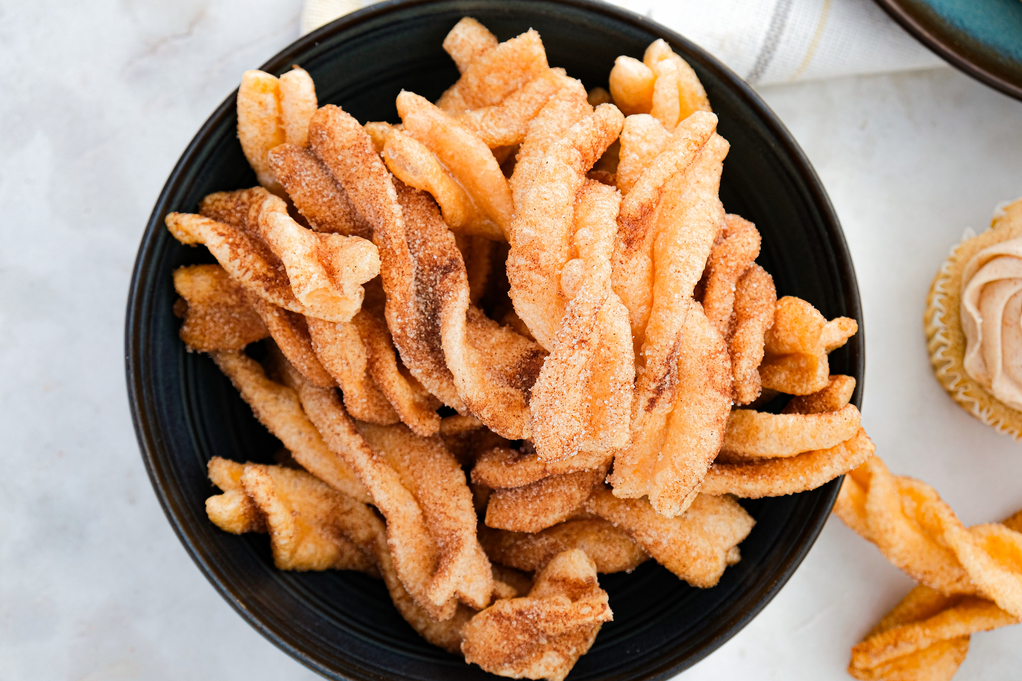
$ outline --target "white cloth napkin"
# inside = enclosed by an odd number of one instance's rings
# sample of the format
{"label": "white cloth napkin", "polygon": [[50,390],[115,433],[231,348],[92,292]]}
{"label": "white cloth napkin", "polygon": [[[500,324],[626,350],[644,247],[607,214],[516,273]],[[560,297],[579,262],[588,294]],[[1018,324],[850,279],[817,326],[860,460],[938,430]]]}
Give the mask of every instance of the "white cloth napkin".
{"label": "white cloth napkin", "polygon": [[[762,85],[854,75],[940,67],[945,63],[918,43],[870,0],[614,0],[614,4],[646,16],[680,33],[716,56],[751,84]],[[369,0],[306,0],[301,19],[301,31],[303,35],[336,18],[372,4]]]}

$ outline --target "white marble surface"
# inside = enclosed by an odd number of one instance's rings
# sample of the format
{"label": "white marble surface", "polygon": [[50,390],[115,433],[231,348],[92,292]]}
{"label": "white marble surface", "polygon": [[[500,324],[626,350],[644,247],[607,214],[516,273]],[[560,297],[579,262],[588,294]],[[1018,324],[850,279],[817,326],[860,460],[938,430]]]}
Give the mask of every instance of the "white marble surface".
{"label": "white marble surface", "polygon": [[[0,425],[8,437],[0,486],[0,679],[219,679],[223,681],[315,678],[246,625],[196,570],[164,518],[140,460],[124,393],[122,329],[128,279],[142,228],[164,180],[195,130],[235,85],[241,72],[264,61],[297,35],[299,0],[111,0],[75,3],[0,1],[0,360]],[[983,228],[995,203],[1022,194],[1022,106],[948,68],[905,75],[850,78],[767,89],[764,94],[813,160],[843,221],[862,289],[868,352],[864,422],[891,469],[934,484],[967,524],[999,519],[1022,506],[1022,452],[1018,445],[974,421],[945,396],[928,370],[921,325],[924,297],[933,272],[965,227]],[[839,522],[833,519],[789,585],[744,631],[684,677],[693,680],[726,678],[844,680],[849,648],[912,584]],[[1022,662],[1019,628],[976,635],[957,680],[1012,678]]]}

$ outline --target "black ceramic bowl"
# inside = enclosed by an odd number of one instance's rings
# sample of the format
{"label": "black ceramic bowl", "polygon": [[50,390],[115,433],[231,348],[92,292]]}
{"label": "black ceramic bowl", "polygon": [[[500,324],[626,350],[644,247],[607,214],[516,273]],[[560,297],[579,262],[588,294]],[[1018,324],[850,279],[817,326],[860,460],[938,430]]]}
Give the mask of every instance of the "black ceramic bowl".
{"label": "black ceramic bowl", "polygon": [[[300,661],[326,676],[341,679],[466,679],[487,677],[483,671],[423,642],[395,611],[382,584],[358,573],[285,573],[274,569],[265,535],[233,536],[216,529],[206,518],[203,501],[215,491],[205,477],[206,463],[214,454],[237,460],[269,461],[277,446],[208,357],[188,353],[178,338],[171,273],[179,265],[210,260],[204,249],[184,248],[172,239],[162,223],[168,211],[194,211],[204,194],[256,184],[236,138],[235,99],[233,93],[202,127],[171,174],[146,227],[131,283],[126,322],[127,377],[131,407],[142,453],[158,497],[183,544],[210,581],[253,627]],[[829,317],[845,315],[861,321],[860,304],[851,260],[837,219],[817,176],[789,133],[751,89],[716,60],[675,33],[634,14],[583,0],[450,0],[429,3],[412,0],[378,5],[341,19],[294,43],[261,68],[279,74],[298,62],[314,76],[321,103],[338,103],[360,120],[395,120],[394,97],[404,87],[434,100],[458,75],[440,45],[446,33],[464,15],[476,17],[504,40],[533,27],[541,33],[552,65],[561,66],[588,86],[606,85],[609,71],[618,54],[641,56],[650,41],[665,38],[696,70],[720,119],[719,132],[732,143],[720,192],[725,208],[756,222],[764,238],[760,262],[773,274],[779,293],[807,298]],[[758,524],[741,547],[742,559],[712,590],[691,588],[651,561],[630,574],[600,576],[614,610],[614,621],[604,626],[593,648],[575,667],[571,679],[664,679],[698,662],[746,625],[784,585],[811,547],[829,514],[839,485],[836,481],[812,492],[744,504]],[[831,358],[833,371],[855,376],[860,383],[853,401],[860,403],[863,369],[862,332]]]}
{"label": "black ceramic bowl", "polygon": [[984,83],[1012,97],[1022,100],[1022,5],[1016,0],[984,0],[980,2],[962,2],[958,0],[875,0],[890,16],[925,46],[956,68]]}

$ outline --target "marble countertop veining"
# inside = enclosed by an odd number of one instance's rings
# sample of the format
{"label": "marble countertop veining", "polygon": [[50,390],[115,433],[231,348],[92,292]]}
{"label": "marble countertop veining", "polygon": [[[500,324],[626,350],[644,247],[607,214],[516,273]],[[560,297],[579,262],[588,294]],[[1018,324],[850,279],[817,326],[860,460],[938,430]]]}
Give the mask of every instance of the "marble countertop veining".
{"label": "marble countertop veining", "polygon": [[[8,438],[0,484],[0,679],[147,679],[217,678],[225,681],[317,678],[246,625],[192,564],[163,515],[140,459],[127,405],[123,364],[123,320],[129,276],[143,226],[163,183],[184,147],[215,106],[235,87],[241,72],[263,62],[296,37],[300,0],[94,0],[78,3],[0,1],[0,321],[0,425]],[[1000,519],[1022,506],[1022,447],[972,419],[945,396],[930,373],[920,324],[925,295],[936,268],[965,228],[984,229],[996,203],[1022,195],[1022,102],[1013,101],[948,68],[900,75],[857,77],[766,88],[761,92],[802,145],[820,175],[840,215],[856,266],[864,304],[868,354],[863,421],[891,469],[932,483],[967,524]],[[725,678],[845,680],[849,648],[912,586],[910,581],[834,518],[802,566],[777,598],[740,634],[684,676],[692,680]],[[1011,677],[1022,662],[1017,627],[974,636],[957,681]]]}

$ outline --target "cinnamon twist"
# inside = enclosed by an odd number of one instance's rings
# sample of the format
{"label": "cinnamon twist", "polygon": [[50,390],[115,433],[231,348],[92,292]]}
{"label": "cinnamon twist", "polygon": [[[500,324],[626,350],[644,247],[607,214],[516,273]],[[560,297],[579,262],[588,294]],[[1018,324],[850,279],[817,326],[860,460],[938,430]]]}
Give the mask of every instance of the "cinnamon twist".
{"label": "cinnamon twist", "polygon": [[924,585],[945,595],[979,596],[991,601],[1015,617],[1022,617],[1022,534],[997,523],[965,528],[951,509],[930,486],[911,478],[892,475],[880,459],[873,456],[846,477],[834,510],[839,517],[862,537],[875,544],[890,562]]}
{"label": "cinnamon twist", "polygon": [[[964,659],[968,649],[971,634],[1017,623],[1019,619],[987,600],[973,596],[947,595],[923,585],[918,585],[878,623],[862,642],[853,647],[848,671],[854,678],[871,680],[924,679],[931,681],[946,681],[952,677]],[[1004,522],[1002,526],[1017,532],[1022,528],[1022,510]]]}

